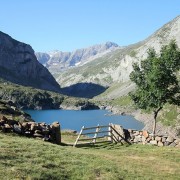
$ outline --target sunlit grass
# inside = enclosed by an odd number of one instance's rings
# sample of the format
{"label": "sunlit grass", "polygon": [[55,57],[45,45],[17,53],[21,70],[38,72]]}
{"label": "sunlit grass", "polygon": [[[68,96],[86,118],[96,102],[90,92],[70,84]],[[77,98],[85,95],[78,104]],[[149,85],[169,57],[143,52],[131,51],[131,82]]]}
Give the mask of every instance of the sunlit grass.
{"label": "sunlit grass", "polygon": [[[119,179],[178,179],[180,175],[179,169],[180,165],[180,152],[178,148],[162,147],[146,146],[140,145],[122,146],[119,144],[114,144],[104,143],[93,146],[87,146],[75,148],[71,146],[61,146],[38,140],[6,134],[0,134],[0,179],[67,179],[110,179],[114,180]],[[70,141],[72,142],[76,139],[77,135],[68,133],[70,134],[62,134],[62,137],[64,145]]]}

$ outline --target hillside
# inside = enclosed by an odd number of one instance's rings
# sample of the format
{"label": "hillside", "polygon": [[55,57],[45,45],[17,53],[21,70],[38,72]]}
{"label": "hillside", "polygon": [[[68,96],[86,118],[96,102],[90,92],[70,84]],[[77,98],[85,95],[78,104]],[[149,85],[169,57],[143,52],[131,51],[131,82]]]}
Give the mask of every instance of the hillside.
{"label": "hillside", "polygon": [[59,91],[60,87],[53,77],[45,67],[37,61],[37,59],[31,46],[13,39],[8,35],[0,31],[0,67],[1,71],[0,74],[0,78],[18,84],[26,86],[31,86],[36,88],[54,91]]}
{"label": "hillside", "polygon": [[82,65],[92,61],[97,58],[114,51],[117,49],[123,48],[121,47],[120,47],[116,44],[112,42],[105,42],[107,43],[95,45],[87,48],[79,49],[76,50],[72,52],[63,52],[58,50],[54,51],[46,52],[37,52],[35,53],[38,60],[41,63],[46,67],[47,67],[52,74],[55,74],[73,67],[82,66]]}
{"label": "hillside", "polygon": [[[80,67],[74,68],[64,72],[59,75],[56,79],[60,83],[62,87],[66,87],[71,86],[78,83],[84,83],[82,82],[98,84],[104,87],[109,87],[114,90],[108,92],[111,93],[107,96],[111,99],[124,95],[124,91],[120,89],[125,88],[121,84],[127,83],[127,87],[129,80],[129,75],[132,70],[132,64],[135,62],[139,62],[147,56],[147,49],[153,46],[158,53],[162,45],[169,44],[170,40],[175,39],[180,48],[180,15],[173,20],[162,27],[149,37],[141,42],[128,46],[122,49],[117,49],[117,50],[99,58],[95,59],[89,63],[86,64]],[[133,85],[129,84],[128,90],[126,94],[133,89]],[[117,82],[119,85],[121,86],[117,86]]]}
{"label": "hillside", "polygon": [[[122,146],[119,144],[99,144],[99,145],[81,148],[73,148],[70,146],[60,146],[39,140],[0,133],[0,151],[1,149],[0,158],[1,159],[0,166],[0,179],[42,179],[46,180],[51,179],[67,179],[71,180],[82,179],[105,179],[109,180],[130,179],[159,179],[170,180],[179,179],[180,174],[179,170],[180,162],[180,153],[179,148],[161,147],[137,145],[127,146]],[[62,136],[64,145],[70,139],[74,141],[77,135],[63,133]]]}
{"label": "hillside", "polygon": [[97,106],[92,103],[87,100],[89,99],[70,97],[66,96],[59,93],[55,93],[55,92],[37,89],[32,87],[24,86],[23,86],[6,81],[2,79],[0,79],[0,100],[2,100],[8,102],[12,102],[17,108],[24,109],[60,109],[64,107],[64,108],[80,110],[81,109],[97,109]]}

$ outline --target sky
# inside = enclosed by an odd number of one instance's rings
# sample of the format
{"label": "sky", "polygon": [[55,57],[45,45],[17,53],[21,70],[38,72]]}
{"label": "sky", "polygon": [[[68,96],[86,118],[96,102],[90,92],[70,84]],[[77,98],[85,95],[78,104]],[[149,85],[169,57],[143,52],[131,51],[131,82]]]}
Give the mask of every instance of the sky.
{"label": "sky", "polygon": [[15,39],[31,45],[36,52],[44,52],[54,50],[69,51],[73,51],[76,49],[88,47],[97,44],[104,43],[108,41],[114,42],[121,46],[123,46],[135,43],[145,39],[162,26],[176,17],[180,14],[180,0],[27,0],[1,0],[0,7],[0,31],[8,34]]}

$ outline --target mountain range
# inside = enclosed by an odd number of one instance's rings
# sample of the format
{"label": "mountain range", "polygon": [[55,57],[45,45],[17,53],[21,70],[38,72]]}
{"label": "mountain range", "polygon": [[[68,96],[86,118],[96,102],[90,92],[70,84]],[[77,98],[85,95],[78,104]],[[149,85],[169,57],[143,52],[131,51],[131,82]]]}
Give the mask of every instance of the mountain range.
{"label": "mountain range", "polygon": [[[170,40],[175,39],[179,47],[180,45],[180,15],[162,27],[146,39],[135,44],[123,47],[120,46],[112,42],[107,42],[103,44],[95,45],[88,48],[79,49],[72,52],[62,52],[58,50],[44,53],[37,52],[35,53],[31,46],[13,39],[8,35],[0,31],[0,67],[1,69],[0,78],[19,84],[27,86],[31,86],[36,88],[62,92],[68,95],[80,97],[87,97],[91,98],[100,94],[103,94],[97,98],[113,99],[125,95],[135,87],[129,80],[129,75],[132,70],[132,64],[135,62],[139,62],[147,57],[147,50],[152,47],[158,52],[163,45],[168,44]],[[50,74],[54,74],[54,77]]]}
{"label": "mountain range", "polygon": [[[107,90],[105,94],[105,99],[111,99],[116,98],[120,96],[125,95],[135,87],[129,80],[129,75],[132,70],[132,64],[135,62],[139,62],[147,57],[147,52],[149,48],[154,48],[159,53],[161,46],[168,44],[172,39],[176,40],[178,46],[180,47],[180,15],[162,27],[146,39],[135,44],[120,48],[117,47],[113,48],[113,51],[109,52],[102,56],[97,57],[90,61],[86,60],[80,61],[77,63],[82,64],[75,67],[67,69],[65,71],[57,73],[56,70],[56,79],[61,86],[61,87],[65,88],[69,95],[78,95],[72,92],[79,92],[77,93],[86,96],[88,93],[88,89],[91,89],[92,84],[98,85],[103,87]],[[86,88],[81,89],[84,82],[86,84]],[[90,84],[89,88],[87,84]],[[104,96],[101,97],[104,99]],[[61,60],[58,61],[61,62]],[[96,94],[93,95],[96,96]]]}
{"label": "mountain range", "polygon": [[38,60],[41,63],[46,67],[47,67],[52,74],[58,73],[66,70],[73,67],[81,66],[89,62],[90,62],[99,57],[101,57],[105,55],[110,52],[112,52],[118,49],[122,49],[124,47],[120,47],[116,44],[112,42],[105,42],[107,43],[95,45],[87,48],[79,49],[76,50],[72,52],[63,52],[58,50],[47,52],[37,52],[35,53]]}

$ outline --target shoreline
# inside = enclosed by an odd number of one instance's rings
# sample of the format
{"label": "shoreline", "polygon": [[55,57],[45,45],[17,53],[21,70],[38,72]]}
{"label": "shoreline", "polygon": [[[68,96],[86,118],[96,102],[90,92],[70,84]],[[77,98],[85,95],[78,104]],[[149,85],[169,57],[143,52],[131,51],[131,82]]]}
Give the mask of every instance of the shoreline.
{"label": "shoreline", "polygon": [[[132,116],[138,121],[143,123],[144,124],[144,128],[141,130],[145,130],[151,132],[152,132],[153,123],[154,121],[153,116],[152,114],[142,113],[141,110],[135,110],[135,109],[130,107],[128,108],[124,107],[110,106],[96,106],[96,108],[89,107],[89,109],[87,105],[86,109],[83,109],[82,106],[72,106],[62,105],[56,110],[74,110],[78,111],[87,110],[99,110],[97,109],[106,110],[112,113],[110,114],[104,114],[108,116],[119,115],[128,115]],[[156,134],[161,135],[169,135],[175,138],[176,137],[178,137],[175,128],[170,127],[168,126],[164,126],[161,122],[157,122],[156,129]],[[47,110],[49,109],[44,109],[36,108],[33,110]]]}
{"label": "shoreline", "polygon": [[[144,124],[144,128],[141,130],[145,130],[151,132],[152,132],[153,126],[154,121],[153,114],[142,113],[141,110],[137,110],[133,109],[127,110],[127,108],[119,107],[107,106],[105,109],[113,113],[111,114],[114,115],[128,115],[132,116],[137,120],[143,123]],[[157,122],[156,127],[156,134],[161,135],[169,135],[175,138],[176,137],[178,137],[175,128],[168,126],[164,126],[161,122]]]}

